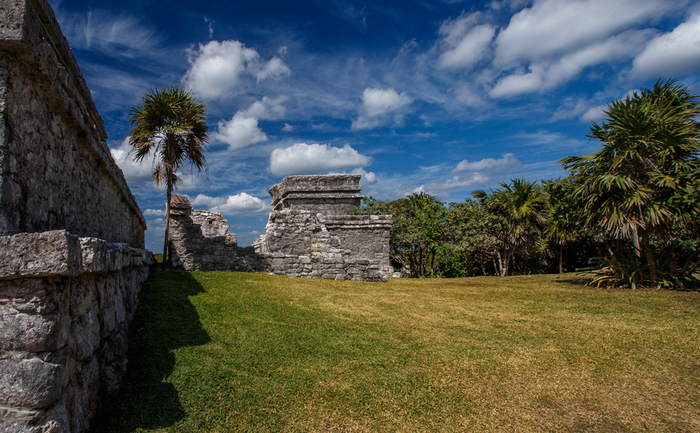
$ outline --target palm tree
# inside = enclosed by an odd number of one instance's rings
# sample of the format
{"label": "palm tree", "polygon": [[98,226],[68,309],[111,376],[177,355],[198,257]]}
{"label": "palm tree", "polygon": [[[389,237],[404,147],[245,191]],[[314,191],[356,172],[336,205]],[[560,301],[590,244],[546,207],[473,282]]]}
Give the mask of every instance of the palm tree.
{"label": "palm tree", "polygon": [[566,178],[544,182],[543,186],[548,195],[550,204],[550,217],[544,234],[559,247],[559,274],[563,273],[563,248],[566,243],[577,239],[582,236],[578,224],[578,208],[573,196],[574,183],[572,178]]}
{"label": "palm tree", "polygon": [[672,224],[686,219],[688,215],[675,199],[697,173],[700,148],[700,127],[697,120],[700,110],[699,96],[691,93],[687,86],[677,85],[674,80],[656,81],[652,89],[645,89],[622,100],[610,103],[606,112],[608,118],[599,125],[594,122],[589,137],[603,142],[603,148],[591,155],[564,158],[561,163],[578,180],[575,195],[583,201],[584,222],[588,229],[619,239],[629,239],[633,242],[635,254],[639,257],[644,254],[646,259],[651,281],[657,282],[657,268],[651,241],[653,236],[663,241],[668,239]]}
{"label": "palm tree", "polygon": [[181,180],[177,174],[178,168],[187,161],[199,171],[208,167],[203,153],[206,148],[208,127],[205,104],[195,99],[187,90],[176,87],[162,89],[153,89],[143,97],[141,104],[130,109],[131,132],[129,142],[132,147],[135,161],[140,162],[152,153],[153,179],[157,186],[165,184],[166,194],[165,237],[163,255],[163,264],[167,261],[169,242],[170,202],[173,189],[179,185]]}
{"label": "palm tree", "polygon": [[500,219],[500,238],[503,254],[497,250],[499,270],[501,276],[507,276],[513,257],[517,254],[527,258],[534,243],[541,236],[548,218],[549,204],[546,192],[535,182],[527,181],[523,179],[512,179],[510,184],[500,183],[502,188],[488,194],[483,191],[477,191],[472,194],[494,215]]}

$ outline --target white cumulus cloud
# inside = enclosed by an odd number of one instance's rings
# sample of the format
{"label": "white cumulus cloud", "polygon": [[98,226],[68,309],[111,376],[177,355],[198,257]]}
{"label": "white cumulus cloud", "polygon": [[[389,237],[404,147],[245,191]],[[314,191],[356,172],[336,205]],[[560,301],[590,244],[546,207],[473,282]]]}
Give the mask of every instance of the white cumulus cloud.
{"label": "white cumulus cloud", "polygon": [[331,146],[327,144],[316,144],[297,143],[287,148],[279,148],[272,151],[269,169],[272,174],[280,176],[289,175],[322,174],[334,171],[343,171],[366,166],[372,163],[372,158],[359,153],[348,144],[341,148]]}
{"label": "white cumulus cloud", "polygon": [[521,164],[519,160],[515,158],[513,153],[506,153],[500,159],[487,158],[471,162],[467,160],[462,161],[451,171],[454,173],[469,171],[476,172],[504,172],[520,166]]}
{"label": "white cumulus cloud", "polygon": [[[659,34],[653,26],[666,15],[672,15],[688,6],[686,1],[671,2],[660,0],[534,0],[513,15],[508,25],[498,30],[496,36],[490,35],[491,24],[485,23],[490,17],[486,14],[476,13],[443,24],[443,45],[452,48],[443,52],[437,66],[469,68],[487,57],[492,58],[489,68],[480,76],[490,98],[505,98],[552,90],[576,79],[589,68],[606,63],[621,64],[637,57],[639,65],[632,75],[653,74],[646,69],[658,71],[662,64],[668,64],[667,72],[697,70],[697,48],[691,48],[692,42],[698,38],[695,23],[692,19],[677,28],[672,43],[670,34],[647,46]],[[661,57],[655,54],[663,49],[669,62],[658,61]],[[640,55],[646,48],[650,51],[648,57]]]}
{"label": "white cumulus cloud", "polygon": [[513,15],[508,26],[500,32],[496,39],[496,64],[508,64],[518,61],[537,61],[566,55],[602,41],[634,25],[662,15],[670,9],[666,1],[654,0],[534,0],[532,7],[526,8]]}
{"label": "white cumulus cloud", "polygon": [[260,70],[256,73],[256,77],[257,81],[261,81],[268,78],[277,78],[282,76],[291,74],[291,70],[286,65],[280,58],[275,56],[271,60],[264,64]]}
{"label": "white cumulus cloud", "polygon": [[266,201],[243,192],[238,194],[225,197],[212,197],[200,194],[190,200],[193,207],[206,207],[209,211],[218,212],[224,215],[239,216],[254,216],[268,214],[272,209],[271,205]]}
{"label": "white cumulus cloud", "polygon": [[383,115],[389,112],[395,111],[406,105],[410,104],[413,100],[403,92],[400,94],[396,92],[393,88],[387,89],[366,88],[363,93],[363,106],[367,115],[373,117]]}
{"label": "white cumulus cloud", "polygon": [[389,114],[394,113],[393,120],[395,124],[403,124],[403,118],[400,112],[401,108],[412,103],[413,99],[404,92],[400,94],[393,88],[385,89],[367,88],[362,92],[363,108],[366,116],[361,116],[352,123],[352,129],[356,130],[371,129],[385,124],[392,119]]}
{"label": "white cumulus cloud", "polygon": [[512,97],[524,94],[553,89],[577,77],[586,67],[600,64],[607,61],[615,61],[632,58],[641,51],[654,32],[648,30],[630,31],[609,38],[596,44],[592,44],[552,61],[548,60],[541,61],[530,64],[526,73],[517,73],[506,76],[499,81],[489,93],[492,98]]}
{"label": "white cumulus cloud", "polygon": [[219,141],[228,144],[230,150],[241,148],[255,143],[267,141],[268,137],[258,126],[258,120],[253,117],[247,117],[239,112],[235,114],[231,121],[219,121],[217,131],[212,134],[212,140]]}
{"label": "white cumulus cloud", "polygon": [[248,109],[239,111],[246,117],[253,117],[265,120],[273,120],[278,119],[284,116],[286,112],[285,108],[282,104],[288,99],[286,96],[282,96],[275,98],[270,98],[266,96],[259,101],[254,102]]}
{"label": "white cumulus cloud", "polygon": [[134,184],[149,181],[152,179],[152,153],[146,156],[141,163],[134,162],[132,153],[130,154],[131,147],[129,144],[129,138],[127,137],[120,143],[118,147],[109,149],[113,158],[122,171],[128,183]]}
{"label": "white cumulus cloud", "polygon": [[244,110],[240,110],[228,121],[221,121],[218,123],[217,130],[211,134],[211,138],[215,141],[222,142],[228,144],[230,150],[242,148],[252,144],[267,141],[268,137],[260,128],[258,124],[258,119],[268,120],[281,118],[285,113],[285,109],[282,104],[287,98],[283,96],[273,99],[264,96],[261,101],[257,101],[248,108]]}
{"label": "white cumulus cloud", "polygon": [[292,73],[280,58],[274,57],[269,61],[265,62],[256,51],[235,40],[211,41],[205,45],[201,45],[190,53],[190,67],[183,78],[183,84],[200,97],[208,100],[223,99],[234,95],[240,92],[244,86],[244,80],[248,77],[254,77],[258,82],[267,78],[274,78]]}
{"label": "white cumulus cloud", "polygon": [[376,174],[373,172],[368,172],[362,168],[357,168],[353,170],[352,171],[353,174],[361,174],[362,178],[361,182],[366,185],[372,185],[376,183],[377,181]]}
{"label": "white cumulus cloud", "polygon": [[641,79],[658,76],[679,76],[700,71],[700,13],[695,13],[685,22],[676,27],[673,31],[662,35],[652,40],[640,54],[633,60],[633,67],[630,75],[635,78]]}
{"label": "white cumulus cloud", "polygon": [[495,27],[487,24],[475,25],[479,18],[480,14],[476,13],[467,16],[463,16],[455,20],[447,20],[441,27],[439,32],[443,37],[442,41],[443,51],[439,59],[439,65],[443,68],[471,68],[490,53],[489,46],[494,37],[496,31]]}

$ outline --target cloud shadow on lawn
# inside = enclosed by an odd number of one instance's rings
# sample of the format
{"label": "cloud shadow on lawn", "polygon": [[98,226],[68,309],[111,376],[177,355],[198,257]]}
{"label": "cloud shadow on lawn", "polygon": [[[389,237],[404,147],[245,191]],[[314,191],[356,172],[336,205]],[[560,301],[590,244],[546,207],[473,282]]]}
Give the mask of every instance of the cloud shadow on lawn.
{"label": "cloud shadow on lawn", "polygon": [[196,310],[188,298],[204,292],[204,288],[187,272],[164,272],[151,277],[140,294],[138,310],[129,326],[129,345],[127,374],[119,391],[115,395],[103,397],[96,415],[90,423],[90,432],[104,432],[123,433],[132,432],[139,428],[150,429],[170,426],[185,417],[185,412],[180,402],[178,392],[172,384],[164,381],[173,371],[175,363],[174,350],[181,347],[202,345],[210,342],[210,337],[203,328]]}

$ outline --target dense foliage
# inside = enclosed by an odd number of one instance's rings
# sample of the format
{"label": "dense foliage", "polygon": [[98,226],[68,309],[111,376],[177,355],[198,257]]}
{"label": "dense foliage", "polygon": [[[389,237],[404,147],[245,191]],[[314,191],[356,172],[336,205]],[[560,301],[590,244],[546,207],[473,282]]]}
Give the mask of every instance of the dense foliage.
{"label": "dense foliage", "polygon": [[588,255],[580,253],[598,254],[602,246],[600,242],[580,236],[567,235],[563,228],[551,236],[553,212],[546,186],[516,178],[500,189],[486,193],[482,191],[475,193],[478,199],[467,199],[461,203],[443,203],[435,197],[424,193],[415,193],[395,201],[382,201],[370,197],[363,200],[363,206],[350,212],[354,214],[393,214],[391,238],[391,260],[394,267],[411,277],[459,277],[479,275],[506,275],[571,271],[587,265]]}
{"label": "dense foliage", "polygon": [[425,193],[415,193],[392,202],[369,198],[354,213],[395,215],[391,243],[392,263],[411,277],[431,276],[506,275],[583,270],[593,271],[592,283],[605,286],[694,288],[699,284],[695,275],[700,265],[700,122],[700,98],[686,87],[669,80],[610,104],[602,124],[593,123],[589,137],[601,142],[601,149],[593,154],[564,158],[561,163],[570,173],[568,178],[538,182],[514,179],[489,192],[477,191],[462,203],[446,204]]}

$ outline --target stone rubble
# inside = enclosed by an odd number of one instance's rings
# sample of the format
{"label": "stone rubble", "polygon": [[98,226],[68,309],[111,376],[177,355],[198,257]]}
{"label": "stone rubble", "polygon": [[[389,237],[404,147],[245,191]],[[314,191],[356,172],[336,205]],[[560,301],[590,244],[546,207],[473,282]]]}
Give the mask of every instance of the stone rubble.
{"label": "stone rubble", "polygon": [[171,200],[170,223],[170,241],[171,261],[174,268],[190,271],[226,271],[249,272],[263,272],[270,268],[268,256],[256,254],[252,247],[238,247],[236,234],[228,234],[228,223],[220,213],[192,209],[187,197],[173,193]]}

